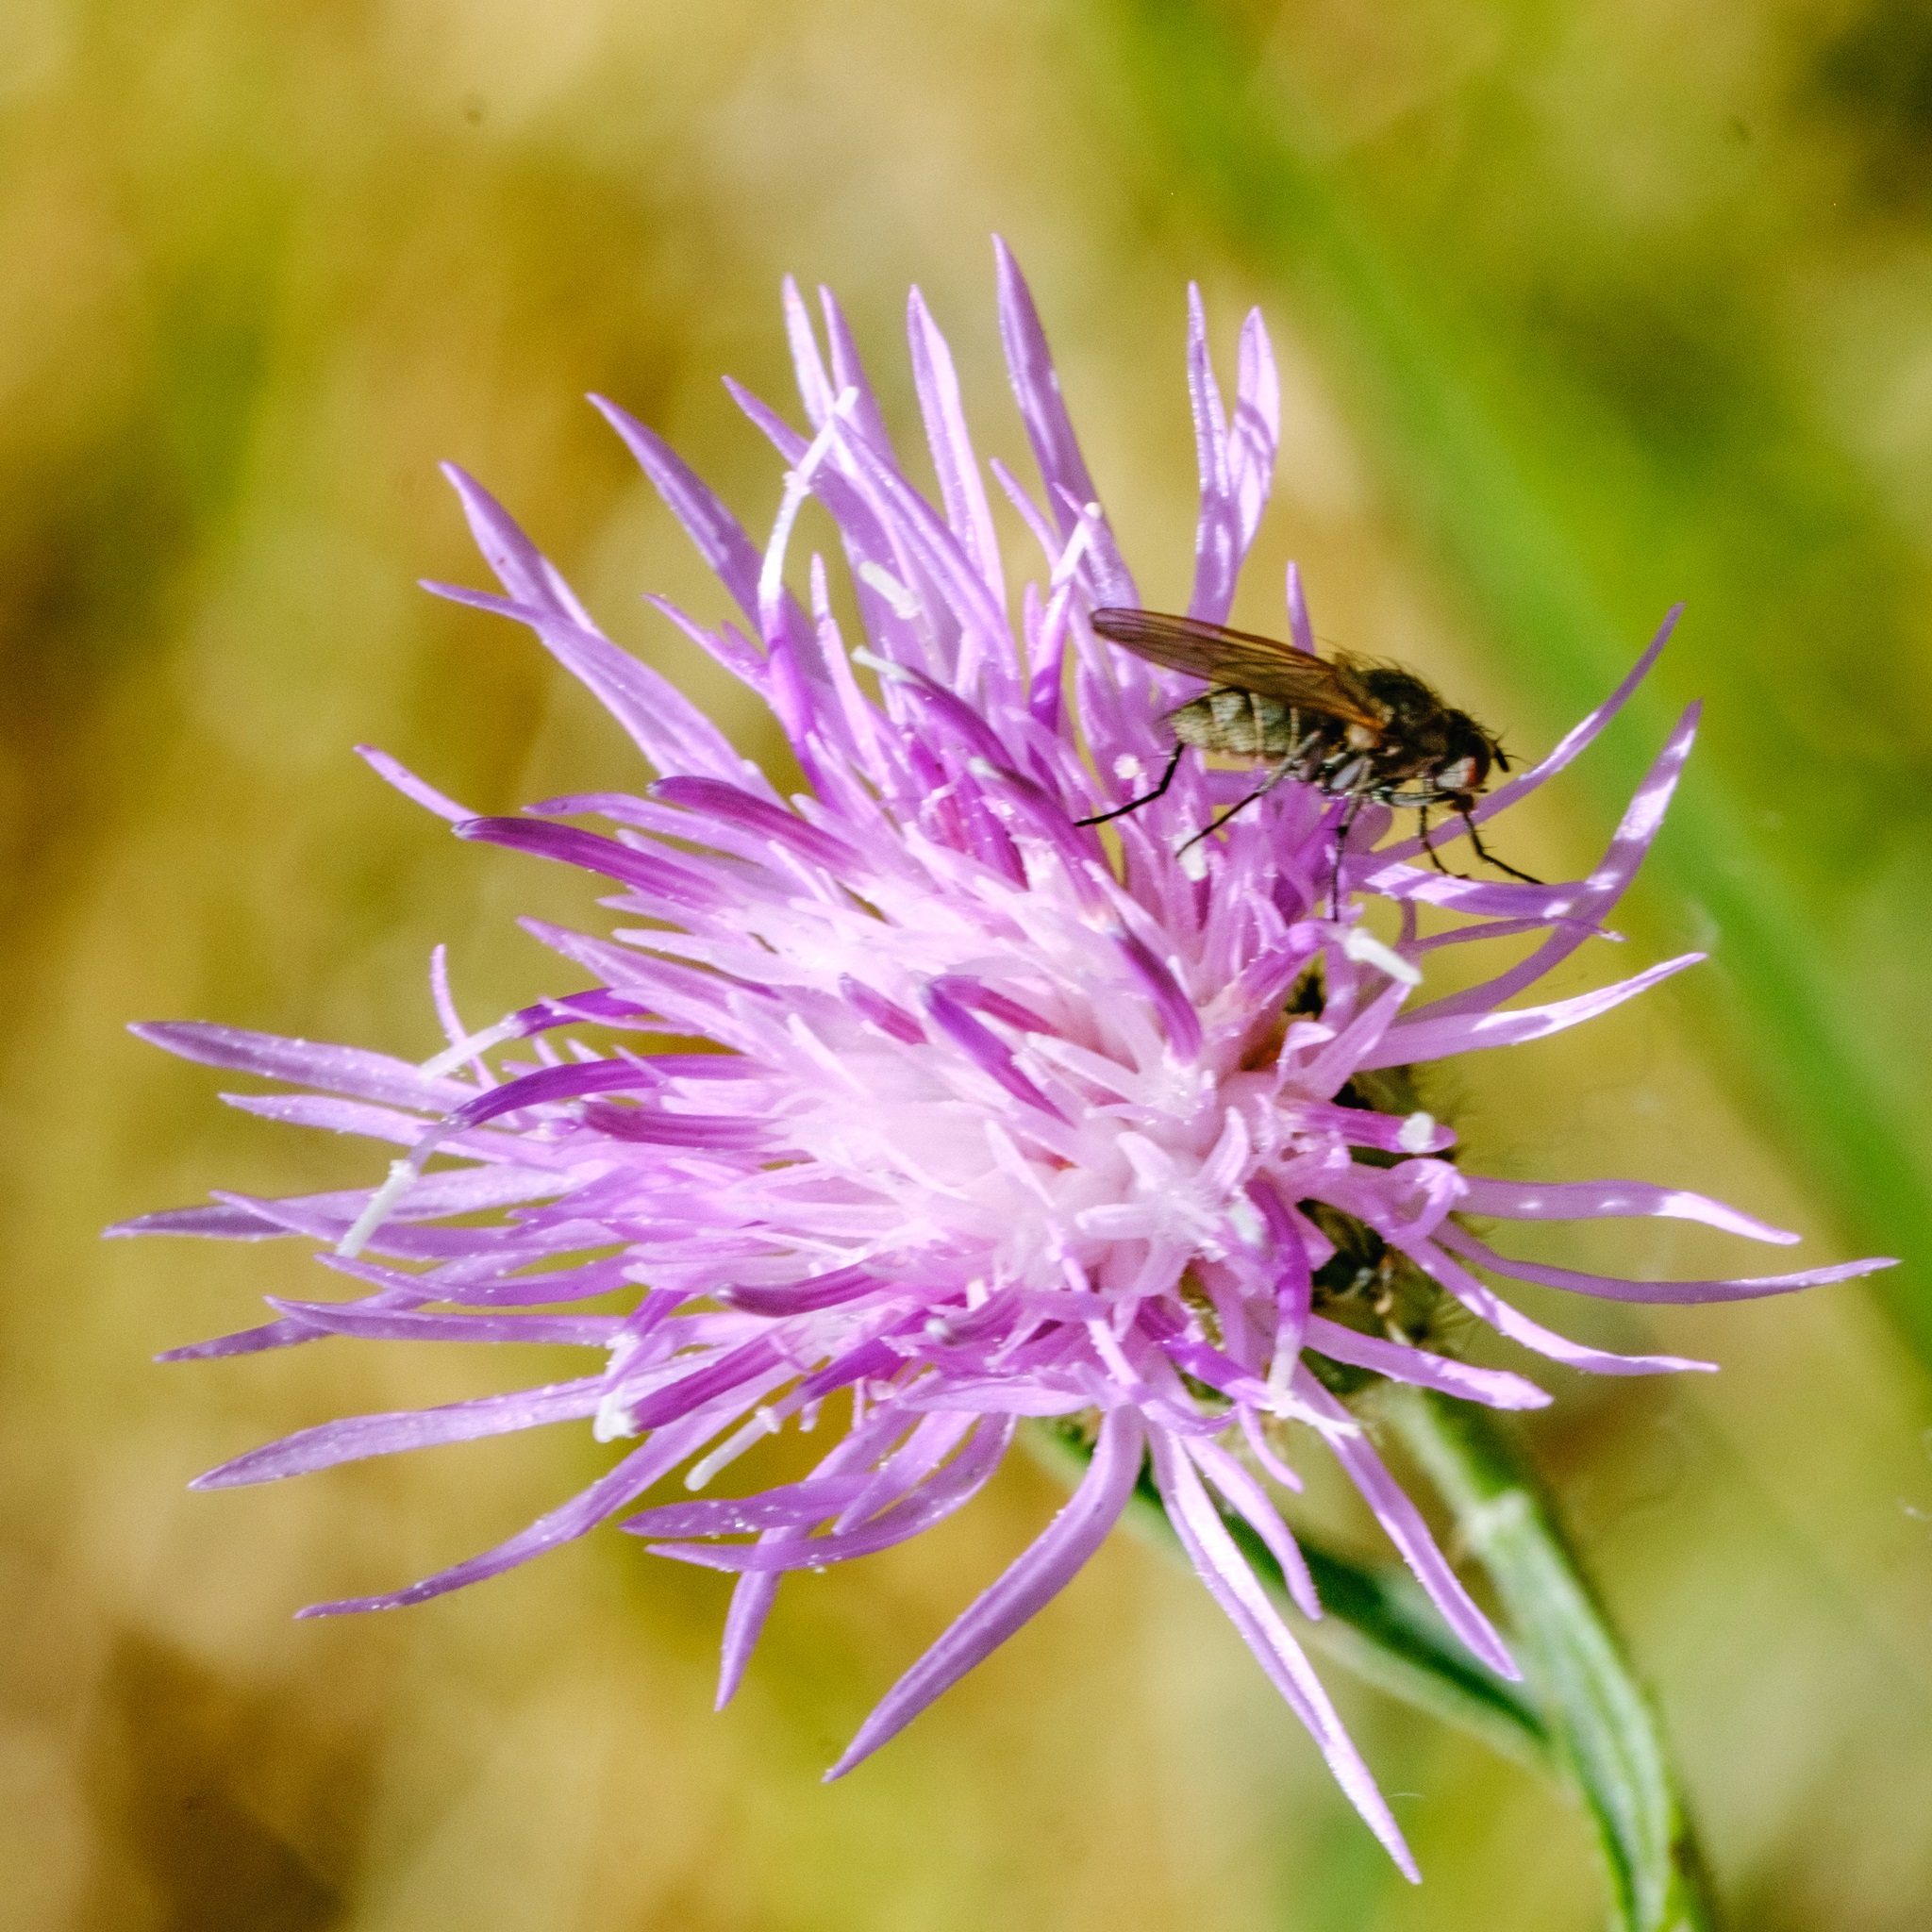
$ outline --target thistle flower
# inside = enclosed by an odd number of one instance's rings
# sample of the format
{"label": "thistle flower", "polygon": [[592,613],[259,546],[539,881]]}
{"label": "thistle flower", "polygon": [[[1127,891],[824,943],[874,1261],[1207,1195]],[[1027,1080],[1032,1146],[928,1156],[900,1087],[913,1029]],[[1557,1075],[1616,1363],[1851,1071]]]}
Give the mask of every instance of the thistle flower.
{"label": "thistle flower", "polygon": [[[600,698],[658,775],[641,793],[558,797],[513,818],[474,816],[374,750],[370,763],[465,837],[551,857],[616,884],[608,935],[525,924],[591,984],[466,1033],[437,955],[431,979],[449,1046],[424,1063],[192,1023],[135,1029],[170,1051],[306,1090],[231,1103],[274,1119],[371,1137],[405,1150],[379,1189],[272,1201],[230,1193],[115,1231],[316,1240],[357,1299],[275,1302],[271,1323],[174,1356],[241,1355],[329,1337],[577,1343],[604,1358],[580,1379],[425,1410],[341,1419],[244,1455],[199,1479],[205,1489],[254,1483],[387,1452],[575,1420],[635,1445],[593,1484],[502,1545],[392,1593],[313,1606],[305,1616],[412,1604],[500,1572],[619,1514],[675,1470],[697,1493],[770,1434],[817,1426],[829,1446],[810,1476],[724,1500],[695,1494],[625,1518],[655,1553],[734,1574],[718,1701],[740,1683],[782,1576],[888,1548],[956,1511],[989,1482],[1024,1417],[1074,1419],[1093,1433],[1089,1472],[1050,1526],[889,1691],[828,1775],[855,1767],[1064,1587],[1117,1520],[1146,1464],[1192,1564],[1404,1872],[1415,1872],[1397,1827],[1290,1629],[1227,1529],[1231,1511],[1272,1551],[1306,1616],[1322,1607],[1267,1483],[1296,1489],[1288,1442],[1320,1438],[1469,1650],[1510,1676],[1510,1655],[1331,1385],[1366,1373],[1512,1409],[1550,1399],[1522,1374],[1457,1360],[1396,1291],[1417,1280],[1525,1348],[1582,1370],[1624,1375],[1712,1365],[1587,1348],[1531,1322],[1484,1282],[1492,1274],[1638,1303],[1732,1300],[1845,1278],[1880,1262],[1730,1281],[1624,1282],[1507,1258],[1463,1222],[1663,1215],[1779,1243],[1795,1238],[1694,1193],[1629,1182],[1527,1186],[1467,1174],[1399,1071],[1575,1025],[1692,963],[1690,954],[1599,991],[1526,1007],[1508,1004],[1599,931],[1656,833],[1695,729],[1686,714],[1589,877],[1554,886],[1458,878],[1424,867],[1379,807],[1361,811],[1336,869],[1337,800],[1287,782],[1201,843],[1188,842],[1247,782],[1190,758],[1166,795],[1102,835],[1074,822],[1116,804],[1166,752],[1161,717],[1198,688],[1097,641],[1089,611],[1140,602],[1081,456],[1029,292],[1002,247],[999,318],[1013,389],[1041,476],[1038,495],[974,453],[948,350],[916,291],[908,313],[912,367],[941,502],[908,480],[836,303],[823,297],[828,357],[794,288],[784,298],[808,432],[733,389],[787,466],[782,508],[763,550],[665,443],[610,402],[598,405],[741,608],[744,626],[655,606],[772,708],[809,786],[788,799],[665,679],[607,640],[549,563],[475,482],[449,472],[501,593],[430,587],[521,622]],[[1278,430],[1276,374],[1259,312],[1245,320],[1232,416],[1216,387],[1196,292],[1186,354],[1202,486],[1191,616],[1222,621],[1269,494]],[[837,524],[864,636],[846,636],[816,555],[806,606],[787,588],[788,540],[808,494]],[[1435,947],[1533,935],[1525,958],[1469,990],[1414,1005]],[[1627,678],[1541,763],[1482,802],[1500,812],[1567,766],[1620,709],[1667,639],[1674,612]],[[1041,552],[1015,608],[986,491],[990,470]],[[1313,649],[1298,577],[1289,570],[1288,625]],[[1389,908],[1392,939],[1363,922],[1370,900]],[[571,1312],[618,1294],[627,1312]],[[1425,908],[1459,922],[1424,934]]]}

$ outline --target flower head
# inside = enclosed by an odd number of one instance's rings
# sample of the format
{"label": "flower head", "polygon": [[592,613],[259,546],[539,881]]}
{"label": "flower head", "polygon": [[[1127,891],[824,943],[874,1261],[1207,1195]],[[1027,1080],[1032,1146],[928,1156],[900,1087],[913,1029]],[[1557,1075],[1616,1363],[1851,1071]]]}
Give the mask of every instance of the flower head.
{"label": "flower head", "polygon": [[[1165,794],[1103,834],[1077,822],[1119,804],[1167,759],[1163,716],[1200,688],[1098,640],[1091,610],[1140,601],[1084,464],[1026,287],[1002,249],[999,312],[1013,388],[1041,475],[1038,494],[989,464],[1040,546],[1032,580],[1013,598],[946,345],[915,292],[910,353],[940,502],[909,482],[831,297],[828,360],[794,289],[785,298],[808,430],[739,395],[787,466],[783,506],[762,550],[668,446],[612,404],[599,404],[742,611],[742,625],[657,608],[773,708],[809,785],[787,799],[667,681],[606,639],[551,566],[478,485],[450,473],[501,593],[435,588],[522,622],[603,701],[658,775],[641,793],[558,797],[510,819],[473,816],[376,752],[375,768],[468,837],[553,857],[615,884],[613,931],[529,927],[591,983],[469,1034],[432,972],[449,1046],[422,1064],[195,1024],[137,1029],[169,1050],[308,1091],[234,1103],[278,1119],[364,1134],[404,1150],[380,1189],[152,1214],[120,1231],[316,1239],[356,1299],[277,1304],[273,1323],[176,1355],[239,1354],[331,1336],[575,1342],[602,1358],[578,1380],[428,1410],[340,1420],[252,1452],[200,1478],[204,1488],[252,1483],[385,1452],[574,1419],[634,1445],[597,1482],[503,1545],[392,1594],[313,1607],[312,1615],[416,1602],[503,1570],[618,1514],[679,1468],[691,1495],[625,1518],[656,1553],[733,1573],[720,1702],[740,1681],[782,1575],[885,1549],[954,1512],[987,1483],[1026,1416],[1082,1419],[1094,1455],[1068,1507],[885,1696],[831,1774],[856,1765],[1053,1596],[1098,1546],[1148,1466],[1191,1559],[1394,1857],[1413,1873],[1398,1831],[1291,1634],[1226,1526],[1245,1518],[1311,1618],[1322,1607],[1268,1484],[1294,1487],[1288,1425],[1325,1441],[1452,1627],[1493,1669],[1515,1675],[1507,1649],[1330,1384],[1362,1372],[1512,1409],[1549,1400],[1521,1374],[1459,1361],[1396,1290],[1417,1279],[1531,1351],[1607,1374],[1709,1366],[1585,1348],[1528,1321],[1484,1282],[1492,1274],[1633,1301],[1715,1300],[1784,1291],[1878,1264],[1738,1281],[1625,1282],[1506,1259],[1462,1222],[1666,1214],[1775,1242],[1794,1239],[1699,1195],[1627,1182],[1528,1186],[1467,1174],[1400,1070],[1576,1024],[1691,963],[1680,958],[1600,991],[1524,1008],[1508,1003],[1599,931],[1656,832],[1694,729],[1685,717],[1589,877],[1555,886],[1445,875],[1371,805],[1337,856],[1340,801],[1311,784],[1284,782],[1202,841],[1192,837],[1253,786],[1188,756]],[[1187,351],[1202,483],[1191,617],[1222,621],[1269,493],[1279,421],[1274,362],[1258,312],[1244,324],[1232,414],[1218,392],[1196,296]],[[789,538],[808,495],[836,521],[864,637],[844,633],[818,556],[802,604],[787,585]],[[828,1450],[807,1479],[724,1499],[702,1492],[770,1433],[817,1425]],[[1470,990],[1418,1004],[1426,957],[1441,944],[1541,935],[1520,961]],[[1566,766],[1619,709],[1668,637],[1670,621],[1626,680],[1548,757],[1477,807],[1491,816]],[[1314,647],[1293,570],[1286,623]],[[571,1312],[620,1292],[624,1312]],[[1425,935],[1425,908],[1459,916]]]}

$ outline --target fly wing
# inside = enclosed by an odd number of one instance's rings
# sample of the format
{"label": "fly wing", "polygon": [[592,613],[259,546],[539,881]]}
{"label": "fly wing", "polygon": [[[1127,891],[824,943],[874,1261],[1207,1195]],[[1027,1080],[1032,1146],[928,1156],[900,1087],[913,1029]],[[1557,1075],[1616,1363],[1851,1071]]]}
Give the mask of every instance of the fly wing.
{"label": "fly wing", "polygon": [[1201,677],[1218,686],[1274,698],[1309,711],[1378,729],[1382,722],[1360,706],[1341,685],[1339,663],[1302,651],[1288,643],[1192,619],[1141,609],[1110,608],[1094,610],[1091,621],[1096,633],[1152,662]]}

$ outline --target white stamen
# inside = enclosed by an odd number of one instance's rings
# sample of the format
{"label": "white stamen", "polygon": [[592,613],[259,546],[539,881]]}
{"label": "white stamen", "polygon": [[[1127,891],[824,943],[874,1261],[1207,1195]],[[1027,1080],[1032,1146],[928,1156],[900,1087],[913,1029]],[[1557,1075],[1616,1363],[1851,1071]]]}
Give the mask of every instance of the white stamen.
{"label": "white stamen", "polygon": [[413,1155],[391,1162],[387,1178],[372,1196],[362,1211],[338,1244],[336,1253],[345,1258],[354,1258],[387,1219],[400,1199],[420,1174],[420,1161]]}
{"label": "white stamen", "polygon": [[769,1406],[759,1406],[749,1420],[723,1443],[692,1465],[685,1478],[685,1487],[693,1492],[703,1490],[715,1475],[765,1436],[778,1433],[782,1421]]}
{"label": "white stamen", "polygon": [[1278,1416],[1287,1416],[1294,1401],[1291,1393],[1291,1382],[1298,1361],[1298,1352],[1278,1340],[1266,1380],[1272,1412]]}
{"label": "white stamen", "polygon": [[850,654],[853,661],[864,668],[871,669],[883,680],[909,685],[917,681],[909,670],[894,661],[880,658],[862,646],[854,648]]}
{"label": "white stamen", "polygon": [[593,1439],[600,1443],[637,1436],[638,1429],[631,1416],[632,1394],[620,1387],[608,1391],[600,1402],[594,1415],[592,1427]]}
{"label": "white stamen", "polygon": [[1398,1133],[1398,1142],[1403,1150],[1412,1155],[1419,1155],[1428,1151],[1434,1141],[1437,1131],[1437,1122],[1427,1111],[1417,1111],[1406,1118]]}
{"label": "white stamen", "polygon": [[515,1019],[507,1019],[465,1037],[420,1065],[419,1070],[426,1078],[441,1078],[446,1076],[477,1056],[494,1046],[518,1038],[523,1030]]}
{"label": "white stamen", "polygon": [[1417,967],[1370,932],[1358,926],[1350,928],[1343,936],[1341,948],[1348,958],[1357,962],[1373,965],[1397,982],[1411,987],[1420,984],[1423,974]]}
{"label": "white stamen", "polygon": [[1145,767],[1139,758],[1131,754],[1122,754],[1114,759],[1112,769],[1115,775],[1124,781],[1137,781],[1145,775]]}
{"label": "white stamen", "polygon": [[1099,516],[1098,506],[1090,506],[1078,520],[1051,573],[1050,589],[1057,592],[1072,580],[1082,558],[1091,542],[1093,526]]}
{"label": "white stamen", "polygon": [[839,394],[827,418],[795,470],[787,473],[783,497],[761,564],[758,585],[758,604],[761,620],[769,630],[777,625],[780,609],[784,561],[793,525],[807,497],[811,493],[811,478],[829,455],[845,420],[857,405],[857,388],[849,387]]}
{"label": "white stamen", "polygon": [[1227,1219],[1241,1241],[1250,1249],[1259,1249],[1265,1245],[1266,1227],[1264,1220],[1251,1200],[1244,1195],[1237,1195],[1228,1203]]}
{"label": "white stamen", "polygon": [[920,600],[909,589],[875,561],[867,558],[859,564],[858,574],[860,579],[879,594],[899,619],[909,622],[920,614],[921,607]]}
{"label": "white stamen", "polygon": [[1206,841],[1191,840],[1177,848],[1176,858],[1182,875],[1191,881],[1198,881],[1207,877],[1208,861]]}

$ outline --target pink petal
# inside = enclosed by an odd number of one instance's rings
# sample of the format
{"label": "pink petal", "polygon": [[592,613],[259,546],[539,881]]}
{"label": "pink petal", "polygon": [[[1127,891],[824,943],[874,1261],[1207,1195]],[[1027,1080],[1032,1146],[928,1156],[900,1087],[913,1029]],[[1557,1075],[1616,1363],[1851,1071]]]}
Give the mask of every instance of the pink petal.
{"label": "pink petal", "polygon": [[302,1619],[396,1607],[425,1601],[506,1571],[583,1535],[666,1474],[716,1428],[715,1420],[701,1415],[654,1436],[584,1491],[494,1548],[393,1592],[310,1605],[296,1613]]}
{"label": "pink petal", "polygon": [[1891,1258],[1871,1258],[1771,1277],[1680,1281],[1632,1281],[1504,1257],[1467,1232],[1446,1224],[1435,1231],[1438,1242],[1493,1271],[1524,1281],[1622,1302],[1677,1305],[1753,1299],[1857,1278],[1898,1264]]}
{"label": "pink petal", "polygon": [[1548,1406],[1553,1398],[1535,1385],[1508,1372],[1477,1367],[1409,1346],[1365,1335],[1312,1314],[1305,1330],[1307,1345],[1334,1359],[1412,1384],[1504,1409],[1531,1409]]}
{"label": "pink petal", "polygon": [[1419,1873],[1391,1814],[1320,1683],[1259,1583],[1241,1557],[1201,1487],[1199,1478],[1183,1451],[1158,1430],[1151,1438],[1156,1475],[1172,1524],[1194,1567],[1282,1696],[1312,1734],[1331,1772],[1358,1812],[1407,1876],[1419,1882]]}
{"label": "pink petal", "polygon": [[1615,1375],[1633,1375],[1692,1371],[1716,1373],[1716,1363],[1666,1356],[1624,1356],[1578,1343],[1547,1329],[1514,1308],[1440,1248],[1428,1241],[1406,1241],[1398,1234],[1392,1241],[1471,1311],[1501,1334],[1554,1360],[1583,1372]]}
{"label": "pink petal", "polygon": [[300,1431],[236,1457],[195,1478],[190,1488],[210,1490],[263,1483],[371,1457],[510,1432],[593,1414],[604,1379],[601,1374],[555,1385],[428,1408],[343,1418]]}
{"label": "pink petal", "polygon": [[1801,1237],[1692,1191],[1623,1180],[1571,1183],[1521,1183],[1464,1175],[1461,1208],[1469,1213],[1522,1220],[1559,1220],[1630,1217],[1662,1217],[1696,1222],[1765,1242],[1791,1245]]}
{"label": "pink petal", "polygon": [[1104,1416],[1092,1459],[1075,1492],[1039,1539],[951,1626],[887,1694],[825,1776],[829,1781],[846,1774],[1016,1631],[1068,1583],[1098,1547],[1126,1505],[1138,1475],[1144,1436],[1139,1420],[1130,1411],[1115,1409]]}
{"label": "pink petal", "polygon": [[1367,1051],[1356,1064],[1362,1071],[1442,1058],[1462,1052],[1525,1041],[1559,1032],[1607,1011],[1707,958],[1701,951],[1673,958],[1607,988],[1542,1006],[1517,1010],[1401,1023],[1391,1026],[1379,1044]]}
{"label": "pink petal", "polygon": [[193,1061],[354,1096],[382,1104],[445,1113],[470,1097],[474,1090],[451,1079],[428,1077],[408,1062],[361,1049],[285,1039],[250,1030],[192,1022],[136,1023],[127,1029],[145,1041]]}
{"label": "pink petal", "polygon": [[1328,1438],[1332,1450],[1401,1555],[1453,1630],[1477,1657],[1507,1679],[1520,1680],[1521,1673],[1492,1624],[1472,1599],[1441,1554],[1415,1505],[1390,1474],[1365,1433],[1349,1414],[1305,1369],[1296,1369],[1294,1392],[1317,1411],[1353,1432],[1337,1431]]}
{"label": "pink petal", "polygon": [[1005,605],[1005,580],[998,541],[962,405],[952,355],[917,288],[908,299],[908,331],[915,385],[951,528],[983,577],[996,604]]}
{"label": "pink petal", "polygon": [[[1562,925],[1517,965],[1489,980],[1411,1011],[1407,1024],[1452,1014],[1491,1009],[1547,974],[1591,936],[1591,928],[1608,914],[1635,875],[1657,832],[1695,738],[1701,706],[1690,706],[1632,799],[1607,853],[1575,899],[1569,924]],[[1453,819],[1448,829],[1452,838],[1460,828]]]}

